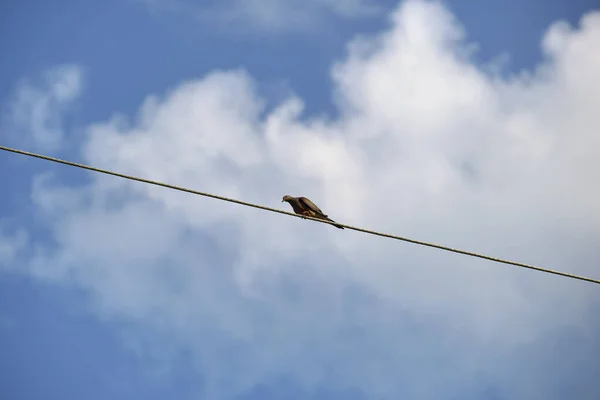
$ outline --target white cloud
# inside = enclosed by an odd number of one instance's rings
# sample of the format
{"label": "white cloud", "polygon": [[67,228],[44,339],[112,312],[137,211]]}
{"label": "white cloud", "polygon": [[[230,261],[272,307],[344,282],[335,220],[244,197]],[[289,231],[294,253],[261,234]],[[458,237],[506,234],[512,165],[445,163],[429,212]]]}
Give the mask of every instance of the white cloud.
{"label": "white cloud", "polygon": [[228,30],[244,28],[251,28],[263,31],[297,31],[315,27],[329,17],[335,17],[345,19],[353,19],[373,16],[380,12],[380,7],[376,3],[365,0],[233,0],[206,2],[199,2],[191,0],[140,0],[156,12],[164,11],[175,12],[184,12],[188,15],[198,16],[202,21],[218,28],[224,27]]}
{"label": "white cloud", "polygon": [[22,229],[10,229],[4,224],[0,224],[0,268],[9,269],[16,269],[15,265],[17,260],[17,258],[22,251],[27,248],[28,242],[28,234]]}
{"label": "white cloud", "polygon": [[[487,76],[468,59],[461,27],[441,4],[408,0],[394,13],[392,30],[350,45],[348,57],[336,65],[333,73],[341,118],[301,120],[302,100],[293,97],[262,118],[262,103],[249,76],[240,71],[216,72],[197,81],[184,83],[163,98],[150,97],[132,121],[117,119],[92,126],[83,153],[89,164],[277,207],[283,194],[306,195],[338,221],[597,277],[600,233],[599,145],[600,59],[600,13],[588,13],[577,31],[561,23],[551,28],[542,42],[548,58],[530,76]],[[596,286],[353,232],[95,174],[90,185],[72,189],[46,178],[34,186],[33,200],[49,220],[57,246],[37,249],[29,272],[41,277],[72,282],[91,291],[101,312],[134,320],[169,334],[194,353],[212,395],[236,394],[284,376],[311,390],[325,381],[337,388],[358,387],[370,397],[403,398],[434,398],[457,393],[477,375],[499,368],[493,360],[565,327],[590,329],[589,310],[600,301]],[[555,398],[553,382],[547,382],[535,393],[546,399]],[[519,392],[510,398],[527,398],[527,385]]]}
{"label": "white cloud", "polygon": [[80,95],[82,87],[82,70],[76,65],[62,65],[43,72],[41,83],[37,84],[25,79],[19,84],[12,97],[8,102],[7,112],[4,117],[3,129],[9,137],[25,145],[33,145],[42,149],[51,151],[59,148],[64,135],[63,128],[63,114]]}

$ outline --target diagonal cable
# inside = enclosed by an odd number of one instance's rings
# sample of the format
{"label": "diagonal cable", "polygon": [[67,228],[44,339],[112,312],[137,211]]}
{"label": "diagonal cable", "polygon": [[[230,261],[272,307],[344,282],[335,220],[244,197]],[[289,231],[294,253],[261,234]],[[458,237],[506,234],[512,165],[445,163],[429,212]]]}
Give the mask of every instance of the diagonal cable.
{"label": "diagonal cable", "polygon": [[[308,219],[319,222],[334,225],[332,222],[264,206],[205,192],[198,191],[187,188],[124,174],[69,161],[0,145],[0,150],[28,156],[88,170],[144,183],[163,187],[192,194],[203,196],[277,213],[295,217]],[[339,223],[335,223],[348,229],[374,235],[416,244],[487,260],[495,262],[529,269],[593,283],[600,284],[600,280],[567,273],[535,266],[528,264],[498,258],[427,242],[361,228],[346,225]]]}

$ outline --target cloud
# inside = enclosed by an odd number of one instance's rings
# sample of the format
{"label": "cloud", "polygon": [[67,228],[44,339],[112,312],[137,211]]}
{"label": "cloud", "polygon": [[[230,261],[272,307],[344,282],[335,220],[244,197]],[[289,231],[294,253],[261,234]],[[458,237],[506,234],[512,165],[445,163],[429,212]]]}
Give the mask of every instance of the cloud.
{"label": "cloud", "polygon": [[[563,387],[577,387],[581,398],[597,398],[597,386],[574,373],[580,355],[593,370],[598,349],[598,289],[593,285],[353,232],[110,177],[92,175],[88,184],[71,188],[49,175],[35,182],[32,198],[37,211],[46,219],[54,244],[38,243],[25,270],[36,277],[76,285],[91,293],[97,313],[134,322],[166,336],[192,353],[203,378],[207,397],[233,397],[287,379],[309,395],[323,387],[336,391],[356,390],[369,398],[532,398],[564,398]],[[302,99],[291,97],[272,110],[265,110],[253,79],[242,71],[217,71],[195,81],[183,83],[164,96],[149,96],[133,119],[117,118],[89,126],[82,156],[92,165],[276,207],[284,193],[308,196],[337,221],[597,277],[600,239],[599,147],[600,57],[600,13],[588,13],[577,30],[561,22],[550,27],[542,43],[546,58],[536,70],[503,78],[485,73],[471,61],[462,27],[441,3],[408,0],[393,13],[391,30],[350,43],[346,58],[335,65],[332,74],[340,117],[302,119]],[[549,356],[564,360],[566,372],[543,375],[535,371],[549,371]],[[580,349],[571,352],[563,340]]]}
{"label": "cloud", "polygon": [[20,253],[26,249],[28,245],[28,235],[24,229],[10,229],[6,224],[0,223],[0,268],[9,269],[16,269],[17,260]]}
{"label": "cloud", "polygon": [[3,130],[8,137],[24,145],[32,145],[44,150],[54,151],[60,147],[64,135],[63,130],[63,115],[80,95],[82,88],[82,72],[79,66],[72,65],[62,65],[50,69],[44,72],[40,83],[33,83],[29,80],[22,80],[5,107],[7,111],[3,118]]}
{"label": "cloud", "polygon": [[235,0],[204,2],[200,5],[198,2],[189,0],[140,0],[155,12],[184,12],[188,15],[196,16],[202,21],[217,27],[227,26],[227,30],[245,28],[250,28],[270,32],[296,31],[314,27],[331,17],[341,19],[354,19],[368,17],[378,14],[381,10],[374,3],[362,0]]}

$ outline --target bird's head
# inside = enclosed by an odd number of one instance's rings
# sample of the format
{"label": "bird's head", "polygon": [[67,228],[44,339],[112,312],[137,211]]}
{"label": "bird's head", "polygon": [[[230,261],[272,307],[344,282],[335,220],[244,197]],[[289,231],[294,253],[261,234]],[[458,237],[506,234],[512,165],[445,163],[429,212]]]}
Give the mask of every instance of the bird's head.
{"label": "bird's head", "polygon": [[290,199],[292,199],[292,197],[288,195],[285,195],[284,197],[283,195],[282,202],[289,202]]}

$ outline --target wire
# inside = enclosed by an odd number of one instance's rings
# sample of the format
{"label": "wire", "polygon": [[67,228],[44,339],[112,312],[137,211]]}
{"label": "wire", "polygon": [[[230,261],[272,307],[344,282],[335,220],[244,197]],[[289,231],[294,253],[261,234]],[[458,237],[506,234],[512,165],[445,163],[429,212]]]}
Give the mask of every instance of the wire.
{"label": "wire", "polygon": [[338,225],[351,230],[411,243],[456,253],[500,263],[529,269],[593,283],[600,284],[600,280],[576,275],[554,270],[539,267],[523,263],[506,260],[463,250],[412,239],[399,236],[365,229],[319,219],[247,202],[213,194],[194,190],[169,184],[133,176],[98,168],[86,165],[39,154],[12,148],[0,145],[0,149],[5,151],[63,164],[96,172],[136,181],[184,192],[216,199],[246,206],[295,217],[308,219],[319,222],[334,225]]}

